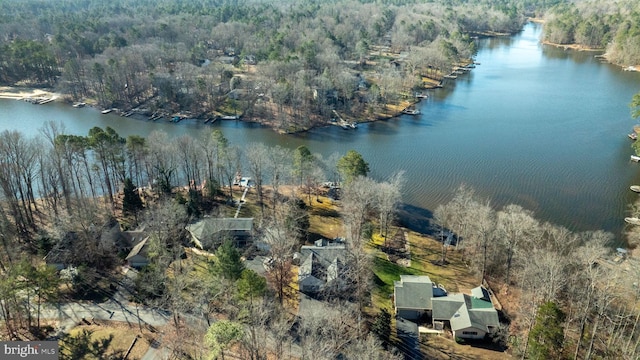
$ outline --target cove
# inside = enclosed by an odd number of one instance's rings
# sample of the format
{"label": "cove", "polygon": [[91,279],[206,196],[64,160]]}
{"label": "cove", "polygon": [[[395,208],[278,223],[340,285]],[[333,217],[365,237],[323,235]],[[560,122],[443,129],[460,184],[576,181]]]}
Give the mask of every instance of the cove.
{"label": "cove", "polygon": [[312,151],[327,156],[334,152],[346,153],[350,148],[360,152],[369,164],[374,178],[382,179],[399,170],[405,170],[407,182],[404,191],[404,201],[409,205],[429,209],[448,201],[463,182],[498,207],[514,202],[534,212],[537,218],[578,231],[603,229],[620,235],[628,205],[638,195],[627,190],[631,184],[640,184],[640,165],[628,161],[632,152],[627,134],[635,123],[631,118],[628,105],[634,93],[640,91],[640,74],[625,72],[615,66],[600,63],[593,52],[574,52],[539,44],[542,25],[530,23],[518,34],[511,37],[480,39],[476,61],[480,63],[473,71],[447,83],[445,88],[431,91],[430,97],[418,104],[422,114],[360,125],[357,130],[344,130],[336,126],[315,129],[303,134],[281,135],[259,125],[233,121],[219,121],[212,125],[189,120],[174,124],[104,115],[91,108],[78,109],[55,103],[39,106],[13,100],[0,100],[0,130],[17,130],[34,137],[45,120],[63,121],[69,134],[86,135],[90,128],[111,126],[123,136],[135,134],[145,136],[154,130],[163,130],[174,136],[186,134],[196,137],[203,136],[213,128],[221,129],[231,143],[241,145],[256,141],[290,148],[305,145]]}

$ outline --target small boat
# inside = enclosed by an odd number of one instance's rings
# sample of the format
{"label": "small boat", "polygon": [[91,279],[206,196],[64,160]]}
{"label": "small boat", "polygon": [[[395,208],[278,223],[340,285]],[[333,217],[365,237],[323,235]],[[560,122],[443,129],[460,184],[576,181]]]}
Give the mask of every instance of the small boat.
{"label": "small boat", "polygon": [[630,160],[636,162],[640,162],[640,156],[632,155],[630,156]]}
{"label": "small boat", "polygon": [[626,222],[633,225],[640,225],[640,218],[634,217],[625,217],[624,220]]}
{"label": "small boat", "polygon": [[629,132],[628,137],[633,140],[637,140],[637,135],[634,131],[634,133],[630,133]]}
{"label": "small boat", "polygon": [[420,114],[420,111],[416,109],[405,109],[401,112],[404,114],[411,115],[416,115]]}
{"label": "small boat", "polygon": [[418,93],[414,96],[419,99],[424,99],[428,98],[429,95],[427,94]]}
{"label": "small boat", "polygon": [[75,108],[81,108],[85,106],[87,104],[83,102],[78,102],[72,105]]}
{"label": "small boat", "polygon": [[640,193],[640,186],[638,185],[632,185],[631,187],[630,185],[630,190],[635,192]]}
{"label": "small boat", "polygon": [[355,129],[357,128],[357,123],[353,122],[354,123],[350,123],[349,126],[350,128]]}
{"label": "small boat", "polygon": [[101,114],[107,114],[111,113],[114,109],[106,109],[102,111],[101,110]]}

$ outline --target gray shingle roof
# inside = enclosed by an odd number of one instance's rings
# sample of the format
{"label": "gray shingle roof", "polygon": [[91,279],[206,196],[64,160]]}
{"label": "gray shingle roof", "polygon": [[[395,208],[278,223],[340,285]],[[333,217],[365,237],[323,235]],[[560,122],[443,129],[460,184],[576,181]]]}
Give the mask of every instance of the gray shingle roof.
{"label": "gray shingle roof", "polygon": [[[483,330],[488,331],[487,327],[497,327],[499,323],[497,312],[491,303],[468,295],[460,294],[453,294],[448,296],[433,299],[433,307],[432,316],[434,321],[450,320],[451,328],[455,331],[471,327]],[[473,306],[475,305],[483,305],[481,306]]]}
{"label": "gray shingle roof", "polygon": [[456,293],[448,296],[435,298],[432,299],[432,316],[433,320],[437,321],[450,320],[454,314],[458,311],[461,305],[465,304],[464,295],[460,293]]}
{"label": "gray shingle roof", "polygon": [[433,284],[428,276],[402,275],[400,281],[394,281],[394,291],[395,307],[403,309],[431,309],[432,305],[433,289],[432,291]]}

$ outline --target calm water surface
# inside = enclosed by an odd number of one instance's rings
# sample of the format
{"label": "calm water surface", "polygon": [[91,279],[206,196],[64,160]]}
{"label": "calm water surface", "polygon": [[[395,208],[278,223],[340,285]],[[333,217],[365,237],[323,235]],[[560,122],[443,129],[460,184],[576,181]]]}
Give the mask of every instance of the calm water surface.
{"label": "calm water surface", "polygon": [[431,92],[431,97],[419,105],[422,114],[362,125],[356,131],[345,131],[336,127],[316,129],[305,134],[284,136],[259,126],[232,121],[207,125],[185,120],[178,125],[123,118],[113,115],[102,115],[93,109],[75,109],[59,104],[35,106],[20,101],[0,100],[0,130],[15,129],[34,136],[45,120],[58,120],[64,122],[69,133],[84,135],[94,126],[111,126],[124,136],[135,134],[145,136],[155,129],[161,129],[171,134],[200,136],[212,128],[220,128],[231,142],[241,144],[256,141],[293,148],[303,144],[323,155],[355,149],[369,162],[374,177],[381,179],[398,170],[405,170],[408,179],[403,200],[409,204],[429,209],[449,200],[458,186],[464,182],[498,206],[515,203],[535,212],[538,218],[578,230],[602,229],[620,233],[627,205],[636,195],[627,190],[631,184],[640,184],[640,165],[629,162],[630,142],[626,135],[634,125],[628,106],[633,94],[640,91],[640,74],[621,71],[618,67],[599,63],[592,53],[573,52],[539,45],[541,26],[529,23],[521,34],[508,38],[481,40],[476,60],[481,64],[469,74],[463,75],[443,89]]}

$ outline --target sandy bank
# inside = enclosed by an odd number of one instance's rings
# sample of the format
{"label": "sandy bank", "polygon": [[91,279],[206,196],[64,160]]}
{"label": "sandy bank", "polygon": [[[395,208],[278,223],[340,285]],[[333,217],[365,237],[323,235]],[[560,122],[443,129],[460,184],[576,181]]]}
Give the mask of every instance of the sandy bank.
{"label": "sandy bank", "polygon": [[14,99],[19,100],[27,98],[45,97],[50,98],[56,99],[61,97],[61,94],[53,92],[47,90],[39,89],[24,87],[20,87],[0,86],[0,98],[5,99]]}

